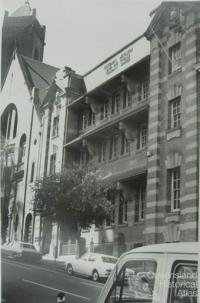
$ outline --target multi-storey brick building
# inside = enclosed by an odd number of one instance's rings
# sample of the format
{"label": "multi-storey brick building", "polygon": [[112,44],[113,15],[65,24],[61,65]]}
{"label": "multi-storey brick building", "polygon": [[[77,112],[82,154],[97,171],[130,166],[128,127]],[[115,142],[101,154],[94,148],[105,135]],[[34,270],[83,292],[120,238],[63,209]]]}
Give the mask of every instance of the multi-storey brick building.
{"label": "multi-storey brick building", "polygon": [[[66,167],[73,166],[74,163],[78,163],[82,166],[90,166],[90,168],[98,170],[101,179],[116,182],[118,188],[113,199],[114,209],[113,219],[109,222],[104,221],[102,232],[99,227],[91,231],[83,231],[83,236],[91,235],[87,245],[92,241],[95,244],[106,246],[108,251],[112,251],[114,245],[118,251],[123,249],[126,245],[128,249],[134,244],[143,245],[144,213],[144,209],[146,202],[147,160],[147,140],[148,118],[149,84],[149,54],[143,58],[143,54],[137,54],[137,48],[146,42],[144,37],[129,45],[84,76],[87,92],[82,96],[76,100],[68,104],[68,116],[69,122],[66,128],[66,141],[64,146],[65,154],[65,163]],[[121,68],[121,72],[117,71]],[[133,234],[133,227],[135,231]]]}
{"label": "multi-storey brick building", "polygon": [[150,72],[149,126],[148,141],[148,149],[151,155],[148,160],[147,200],[146,211],[146,232],[150,241],[188,241],[197,240],[198,222],[198,192],[199,128],[199,82],[196,68],[199,63],[199,43],[200,39],[199,32],[199,2],[171,3],[164,2],[157,10],[153,19],[146,33],[146,37],[150,40],[151,49]]}
{"label": "multi-storey brick building", "polygon": [[118,189],[113,200],[115,207],[115,213],[112,222],[104,222],[104,228],[95,228],[91,231],[83,231],[83,236],[90,242],[103,247],[109,251],[121,250],[148,243],[197,240],[198,222],[198,173],[199,143],[199,78],[197,78],[199,62],[199,43],[200,39],[199,30],[200,5],[196,2],[176,3],[163,3],[155,12],[151,23],[144,36],[150,41],[150,54],[138,61],[132,62],[132,55],[136,60],[138,43],[142,43],[142,38],[129,45],[85,75],[84,79],[87,91],[83,96],[68,104],[68,124],[66,129],[65,156],[66,167],[74,162],[94,167],[100,172],[102,179],[116,181]]}

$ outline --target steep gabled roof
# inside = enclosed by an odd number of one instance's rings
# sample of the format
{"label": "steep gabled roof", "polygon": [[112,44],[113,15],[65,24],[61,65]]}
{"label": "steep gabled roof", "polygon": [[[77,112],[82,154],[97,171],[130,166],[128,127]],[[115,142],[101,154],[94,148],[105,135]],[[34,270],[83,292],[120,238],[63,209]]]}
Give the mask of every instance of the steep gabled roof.
{"label": "steep gabled roof", "polygon": [[33,87],[37,88],[39,91],[39,95],[40,101],[41,103],[45,96],[46,95],[47,89],[51,84],[55,75],[58,70],[56,67],[46,64],[34,59],[20,55],[18,55],[19,60],[26,82],[28,87],[31,93]]}
{"label": "steep gabled roof", "polygon": [[29,4],[26,1],[25,5],[21,6],[13,13],[12,14],[11,16],[14,17],[31,16],[32,14],[32,10]]}

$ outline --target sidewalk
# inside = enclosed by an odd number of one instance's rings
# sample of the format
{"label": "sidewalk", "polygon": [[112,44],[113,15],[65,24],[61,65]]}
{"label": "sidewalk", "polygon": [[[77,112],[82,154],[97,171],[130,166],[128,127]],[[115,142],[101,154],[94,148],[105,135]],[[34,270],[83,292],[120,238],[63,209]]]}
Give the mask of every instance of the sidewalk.
{"label": "sidewalk", "polygon": [[58,258],[54,258],[53,256],[48,255],[44,255],[42,258],[42,264],[47,266],[51,266],[51,267],[53,266],[60,269],[65,270],[66,270],[66,262],[76,258],[76,255],[67,255],[59,256]]}

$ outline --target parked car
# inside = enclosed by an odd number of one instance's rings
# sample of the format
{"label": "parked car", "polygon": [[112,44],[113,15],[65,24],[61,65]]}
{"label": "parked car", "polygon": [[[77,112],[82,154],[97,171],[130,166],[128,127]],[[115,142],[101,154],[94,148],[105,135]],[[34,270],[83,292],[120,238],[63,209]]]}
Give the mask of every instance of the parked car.
{"label": "parked car", "polygon": [[200,273],[200,243],[196,242],[184,243],[179,243],[159,244],[137,248],[123,254],[116,265],[103,288],[99,297],[98,303],[115,303],[130,302],[167,303],[200,303],[200,292],[198,278],[198,273]]}
{"label": "parked car", "polygon": [[117,261],[117,258],[109,255],[100,254],[96,253],[86,253],[79,258],[74,258],[74,257],[66,261],[66,265],[67,273],[70,275],[74,274],[72,273],[77,273],[83,275],[91,277],[95,281],[97,281],[102,278],[108,278]]}
{"label": "parked car", "polygon": [[77,259],[77,255],[73,254],[69,254],[71,255],[64,255],[57,257],[55,263],[56,261],[56,266],[59,268],[66,269],[66,264],[71,263],[72,261],[73,259],[73,261]]}
{"label": "parked car", "polygon": [[33,244],[19,241],[15,241],[2,245],[1,249],[1,253],[3,257],[7,257],[16,260],[26,261],[35,262],[39,263],[41,260],[41,256],[40,252],[38,252]]}

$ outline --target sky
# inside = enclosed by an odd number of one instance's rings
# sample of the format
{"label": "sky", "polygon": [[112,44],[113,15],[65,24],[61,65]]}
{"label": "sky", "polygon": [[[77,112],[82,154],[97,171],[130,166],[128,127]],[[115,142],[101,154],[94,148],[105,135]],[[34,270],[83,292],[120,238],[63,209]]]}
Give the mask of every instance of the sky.
{"label": "sky", "polygon": [[[37,8],[37,17],[41,25],[46,25],[46,44],[44,52],[44,62],[55,66],[61,68],[66,65],[70,67],[80,74],[84,74],[105,59],[145,32],[151,20],[150,12],[160,5],[161,1],[157,0],[56,0],[29,0],[31,8]],[[11,13],[24,4],[25,0],[2,0],[3,10],[7,10]]]}

